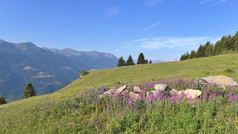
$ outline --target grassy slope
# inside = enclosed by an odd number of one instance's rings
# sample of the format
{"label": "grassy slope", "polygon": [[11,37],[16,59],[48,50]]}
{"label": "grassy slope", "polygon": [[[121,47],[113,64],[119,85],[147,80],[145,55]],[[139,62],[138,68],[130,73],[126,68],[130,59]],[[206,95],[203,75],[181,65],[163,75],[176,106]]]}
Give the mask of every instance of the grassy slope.
{"label": "grassy slope", "polygon": [[[74,97],[78,95],[79,91],[103,85],[107,85],[111,87],[118,82],[123,83],[129,83],[137,81],[145,80],[145,81],[154,79],[175,78],[181,78],[183,75],[183,79],[189,79],[212,75],[224,74],[229,75],[238,81],[237,68],[238,70],[238,54],[228,54],[226,55],[221,55],[213,57],[203,58],[188,60],[180,62],[174,62],[153,64],[134,66],[118,68],[114,68],[101,70],[92,71],[86,76],[82,78],[75,81],[66,87],[52,94],[45,95],[17,101],[4,105],[0,106],[0,128],[9,129],[16,132],[20,130],[24,132],[25,131],[21,129],[25,126],[32,123],[32,120],[40,118],[39,112],[28,112],[33,109],[43,107],[47,107],[47,104],[51,103],[60,99],[65,98],[69,99]],[[231,69],[235,72],[228,74],[223,72],[227,69]]]}

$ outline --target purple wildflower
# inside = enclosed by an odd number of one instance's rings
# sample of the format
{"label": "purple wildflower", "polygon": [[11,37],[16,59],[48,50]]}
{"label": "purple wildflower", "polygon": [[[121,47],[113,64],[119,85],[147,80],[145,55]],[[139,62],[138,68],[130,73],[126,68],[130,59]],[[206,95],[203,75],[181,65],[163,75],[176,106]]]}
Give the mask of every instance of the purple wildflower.
{"label": "purple wildflower", "polygon": [[228,117],[227,122],[230,122],[230,118],[229,119]]}

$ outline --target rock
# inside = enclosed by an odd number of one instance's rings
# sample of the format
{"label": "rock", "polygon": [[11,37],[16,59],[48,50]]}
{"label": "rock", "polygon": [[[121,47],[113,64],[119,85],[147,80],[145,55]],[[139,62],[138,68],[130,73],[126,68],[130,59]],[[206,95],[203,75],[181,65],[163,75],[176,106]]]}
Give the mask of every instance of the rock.
{"label": "rock", "polygon": [[176,95],[178,91],[176,89],[172,89],[170,92],[171,95],[175,95],[174,94]]}
{"label": "rock", "polygon": [[146,94],[147,98],[148,96],[149,98],[150,94],[149,90]]}
{"label": "rock", "polygon": [[103,98],[103,95],[99,95],[98,98]]}
{"label": "rock", "polygon": [[129,94],[130,98],[135,99],[141,99],[141,96],[138,94],[133,92],[129,92]]}
{"label": "rock", "polygon": [[103,95],[105,96],[108,95],[112,95],[113,93],[109,90],[105,92],[104,93]]}
{"label": "rock", "polygon": [[115,89],[109,89],[111,90],[107,90],[110,91],[112,93],[116,92],[115,91]]}
{"label": "rock", "polygon": [[154,87],[156,91],[170,91],[171,89],[166,85],[168,84],[156,84]]}
{"label": "rock", "polygon": [[155,91],[156,90],[149,92],[153,95],[157,95],[159,92],[159,90]]}
{"label": "rock", "polygon": [[177,94],[178,95],[180,96],[184,94],[184,90],[180,90],[182,91],[178,91]]}
{"label": "rock", "polygon": [[134,92],[139,92],[139,93],[143,91],[137,86],[134,86]]}
{"label": "rock", "polygon": [[115,94],[119,94],[123,92],[127,87],[127,85],[125,85],[119,88],[115,91]]}
{"label": "rock", "polygon": [[129,90],[124,90],[121,94],[123,95],[127,95],[129,92]]}
{"label": "rock", "polygon": [[184,93],[187,97],[188,98],[194,99],[200,96],[202,93],[200,90],[186,89],[184,92]]}
{"label": "rock", "polygon": [[208,83],[215,84],[224,88],[226,87],[224,86],[236,86],[238,85],[236,81],[235,81],[231,78],[227,76],[221,75],[217,75],[219,76],[212,76],[201,78],[200,79],[204,81],[206,81],[206,83]]}

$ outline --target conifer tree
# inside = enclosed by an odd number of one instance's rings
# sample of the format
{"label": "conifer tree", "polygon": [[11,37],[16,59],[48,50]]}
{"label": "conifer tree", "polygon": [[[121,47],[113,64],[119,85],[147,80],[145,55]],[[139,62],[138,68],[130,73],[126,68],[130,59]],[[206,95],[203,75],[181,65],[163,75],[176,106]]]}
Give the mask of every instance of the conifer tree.
{"label": "conifer tree", "polygon": [[196,57],[196,52],[193,50],[192,50],[189,56],[189,59],[192,59]]}
{"label": "conifer tree", "polygon": [[138,64],[146,64],[146,59],[145,61],[144,54],[142,53],[140,53],[138,57],[137,65]]}
{"label": "conifer tree", "polygon": [[214,47],[213,54],[214,55],[219,55],[221,52],[221,45],[220,41],[217,41]]}
{"label": "conifer tree", "polygon": [[122,56],[121,58],[120,56],[120,60],[119,58],[117,66],[120,67],[125,65],[125,61]]}
{"label": "conifer tree", "polygon": [[26,98],[36,96],[36,94],[33,84],[30,82],[26,85],[24,93],[23,98]]}
{"label": "conifer tree", "polygon": [[184,59],[184,54],[183,54],[180,59],[180,61],[183,61]]}
{"label": "conifer tree", "polygon": [[149,63],[147,58],[145,61],[145,64],[148,64]]}
{"label": "conifer tree", "polygon": [[131,54],[128,58],[128,59],[125,65],[127,65],[125,66],[135,65],[135,64],[133,60]]}
{"label": "conifer tree", "polygon": [[187,52],[185,56],[185,60],[189,59],[189,53]]}
{"label": "conifer tree", "polygon": [[223,36],[220,41],[219,39],[214,45],[209,42],[208,42],[204,45],[200,45],[196,52],[194,51],[193,53],[192,50],[190,54],[183,54],[180,59],[180,60],[184,60],[188,58],[191,59],[193,58],[194,52],[195,52],[195,58],[202,57],[206,57],[218,55],[223,54],[235,52],[238,52],[238,32],[233,36],[229,35],[227,36]]}
{"label": "conifer tree", "polygon": [[238,31],[234,37],[234,41],[235,39],[234,44],[234,51],[237,52],[238,52]]}
{"label": "conifer tree", "polygon": [[205,46],[201,45],[200,46],[197,51],[196,57],[198,58],[201,57],[205,57],[205,48],[206,50]]}
{"label": "conifer tree", "polygon": [[0,96],[0,105],[8,103],[4,100],[6,99],[2,96]]}
{"label": "conifer tree", "polygon": [[209,42],[207,42],[205,46],[205,57],[208,57],[214,55],[212,54],[213,52],[213,45]]}

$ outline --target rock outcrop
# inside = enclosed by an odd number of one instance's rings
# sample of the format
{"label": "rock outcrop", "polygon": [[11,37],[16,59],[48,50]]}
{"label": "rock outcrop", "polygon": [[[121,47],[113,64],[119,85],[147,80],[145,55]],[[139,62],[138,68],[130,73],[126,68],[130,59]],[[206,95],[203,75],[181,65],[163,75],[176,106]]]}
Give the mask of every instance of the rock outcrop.
{"label": "rock outcrop", "polygon": [[238,86],[237,82],[236,82],[231,78],[227,76],[221,75],[217,75],[219,76],[212,76],[201,78],[199,79],[207,83],[214,84],[215,84],[222,87],[223,88],[225,88],[227,86]]}
{"label": "rock outcrop", "polygon": [[184,91],[184,95],[185,94],[187,98],[194,99],[199,97],[202,93],[200,90],[187,89]]}
{"label": "rock outcrop", "polygon": [[129,97],[132,99],[137,99],[135,100],[141,99],[141,96],[138,94],[133,92],[129,92]]}
{"label": "rock outcrop", "polygon": [[167,84],[155,84],[154,89],[157,91],[170,91],[171,90],[168,86]]}
{"label": "rock outcrop", "polygon": [[115,94],[119,94],[123,92],[127,87],[127,85],[125,85],[119,88],[115,91]]}
{"label": "rock outcrop", "polygon": [[133,90],[135,91],[133,92],[139,92],[139,93],[143,91],[137,86],[134,86]]}

